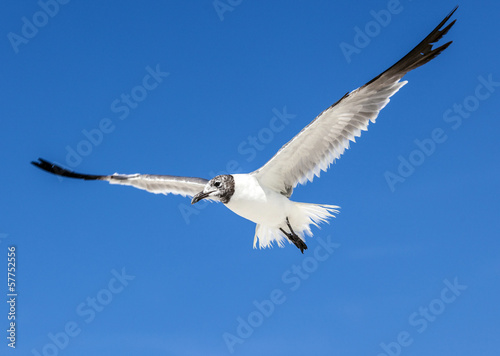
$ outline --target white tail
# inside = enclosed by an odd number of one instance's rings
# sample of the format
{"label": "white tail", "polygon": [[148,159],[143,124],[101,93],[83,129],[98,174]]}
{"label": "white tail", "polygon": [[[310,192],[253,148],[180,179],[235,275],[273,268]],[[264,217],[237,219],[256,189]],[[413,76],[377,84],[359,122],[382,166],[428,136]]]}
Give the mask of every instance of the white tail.
{"label": "white tail", "polygon": [[[309,236],[313,236],[310,226],[312,224],[319,228],[320,223],[327,223],[329,219],[339,212],[340,207],[331,205],[305,203],[297,202],[293,202],[293,208],[288,217],[291,226],[295,233],[305,242],[305,235]],[[256,225],[253,247],[256,248],[258,239],[260,248],[272,247],[273,240],[275,241],[279,247],[284,247],[284,242],[287,241],[291,243],[288,239],[282,232],[280,229],[281,228],[288,232],[289,229],[285,221],[280,226],[267,226],[260,224]]]}

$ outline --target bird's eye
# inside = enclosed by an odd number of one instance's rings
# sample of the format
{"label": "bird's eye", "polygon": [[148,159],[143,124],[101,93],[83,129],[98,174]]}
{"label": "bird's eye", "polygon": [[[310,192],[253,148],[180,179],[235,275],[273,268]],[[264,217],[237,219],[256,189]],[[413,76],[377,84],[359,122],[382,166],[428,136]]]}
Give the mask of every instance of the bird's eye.
{"label": "bird's eye", "polygon": [[219,187],[220,186],[220,182],[218,181],[217,180],[214,184],[215,187]]}

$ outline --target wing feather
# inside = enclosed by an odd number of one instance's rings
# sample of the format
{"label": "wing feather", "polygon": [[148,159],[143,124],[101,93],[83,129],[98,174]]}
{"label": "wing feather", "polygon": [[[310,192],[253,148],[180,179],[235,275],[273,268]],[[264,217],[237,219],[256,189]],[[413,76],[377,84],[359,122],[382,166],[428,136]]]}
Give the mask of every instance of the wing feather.
{"label": "wing feather", "polygon": [[34,165],[50,173],[61,176],[66,177],[87,180],[98,180],[107,181],[111,184],[126,185],[157,194],[173,194],[192,197],[203,190],[208,180],[201,178],[172,176],[166,175],[134,174],[125,175],[116,173],[112,175],[93,175],[77,173],[66,169],[40,158],[38,161],[30,162]]}
{"label": "wing feather", "polygon": [[324,111],[287,143],[262,167],[251,173],[256,176],[260,183],[289,197],[297,184],[304,184],[320,176],[321,171],[326,171],[333,162],[340,157],[349,146],[350,142],[355,142],[355,138],[360,136],[362,131],[367,131],[370,122],[374,123],[380,111],[389,103],[390,99],[408,81],[401,81],[402,77],[410,71],[430,61],[450,45],[451,41],[437,48],[433,48],[433,44],[441,39],[453,25],[455,20],[445,26],[457,8],[455,8],[426,38],[394,65],[361,87],[345,95],[338,101]]}

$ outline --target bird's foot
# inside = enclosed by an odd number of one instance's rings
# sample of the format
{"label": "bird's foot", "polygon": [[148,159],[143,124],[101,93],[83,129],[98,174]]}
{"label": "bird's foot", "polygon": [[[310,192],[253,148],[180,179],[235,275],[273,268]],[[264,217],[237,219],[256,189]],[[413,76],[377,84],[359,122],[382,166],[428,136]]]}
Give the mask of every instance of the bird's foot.
{"label": "bird's foot", "polygon": [[287,216],[286,220],[289,230],[290,228],[290,233],[287,232],[281,228],[280,229],[291,242],[295,244],[296,247],[300,249],[301,253],[305,253],[303,252],[308,248],[304,241],[294,232],[289,222],[288,218]]}

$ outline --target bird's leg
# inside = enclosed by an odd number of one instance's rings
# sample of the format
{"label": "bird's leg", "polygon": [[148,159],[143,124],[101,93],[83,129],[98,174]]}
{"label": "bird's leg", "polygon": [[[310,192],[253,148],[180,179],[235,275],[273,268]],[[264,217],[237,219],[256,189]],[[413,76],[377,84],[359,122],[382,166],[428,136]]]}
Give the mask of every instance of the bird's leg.
{"label": "bird's leg", "polygon": [[281,228],[280,229],[290,241],[294,243],[297,248],[299,248],[302,253],[307,249],[307,245],[304,242],[293,230],[289,222],[289,220],[287,216],[286,221],[287,225],[290,230],[290,233],[289,233],[285,231]]}

